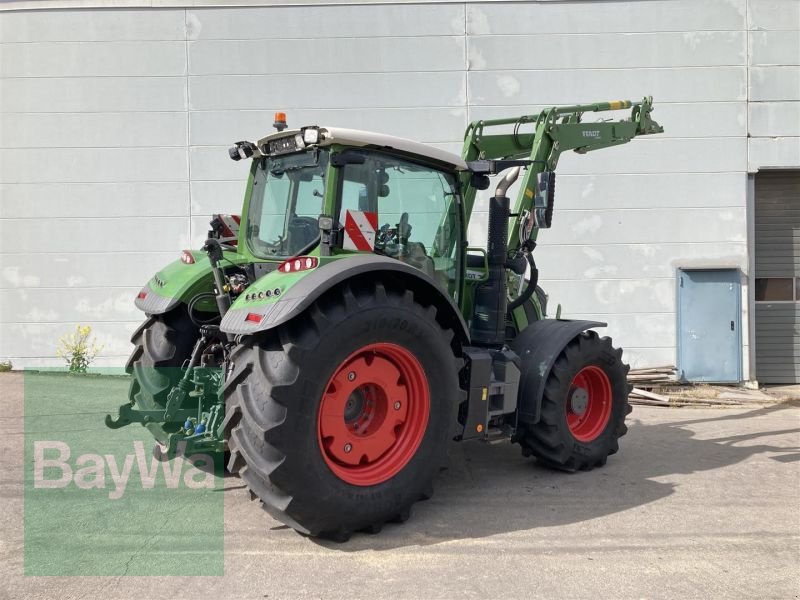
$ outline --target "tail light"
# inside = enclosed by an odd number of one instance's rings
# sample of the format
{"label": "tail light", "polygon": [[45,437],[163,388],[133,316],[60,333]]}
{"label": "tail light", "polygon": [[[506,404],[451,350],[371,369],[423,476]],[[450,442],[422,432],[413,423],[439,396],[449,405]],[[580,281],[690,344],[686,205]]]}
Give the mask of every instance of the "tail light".
{"label": "tail light", "polygon": [[291,273],[309,270],[318,267],[318,258],[311,256],[302,256],[291,259],[285,261],[278,267],[278,271],[285,273]]}
{"label": "tail light", "polygon": [[195,259],[194,257],[189,250],[184,250],[181,255],[181,261],[186,264],[193,264],[195,263]]}

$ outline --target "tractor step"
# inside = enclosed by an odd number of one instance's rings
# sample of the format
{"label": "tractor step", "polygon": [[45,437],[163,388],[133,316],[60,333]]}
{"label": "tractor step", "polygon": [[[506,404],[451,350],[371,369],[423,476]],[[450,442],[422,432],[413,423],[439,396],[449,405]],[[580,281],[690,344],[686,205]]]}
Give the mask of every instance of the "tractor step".
{"label": "tractor step", "polygon": [[514,428],[508,425],[505,425],[497,427],[489,427],[487,434],[483,441],[490,444],[497,444],[508,441],[513,436]]}
{"label": "tractor step", "polygon": [[[460,439],[486,439],[490,434],[490,421],[496,420],[504,415],[510,415],[516,412],[520,379],[519,358],[515,353],[507,348],[497,349],[478,347],[466,347],[464,352],[468,360],[467,368],[469,376],[468,410]],[[508,434],[504,432],[500,435],[506,438]]]}

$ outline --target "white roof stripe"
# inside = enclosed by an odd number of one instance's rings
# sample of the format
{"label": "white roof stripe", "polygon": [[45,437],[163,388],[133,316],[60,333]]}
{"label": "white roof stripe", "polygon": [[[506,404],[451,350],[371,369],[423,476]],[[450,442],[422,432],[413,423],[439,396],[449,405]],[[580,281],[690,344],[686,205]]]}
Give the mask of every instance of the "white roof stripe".
{"label": "white roof stripe", "polygon": [[[318,145],[323,147],[335,144],[354,146],[368,146],[391,149],[428,158],[451,165],[459,170],[468,170],[467,164],[460,156],[422,143],[407,139],[374,132],[352,129],[320,126],[321,140]],[[298,133],[300,129],[294,129],[268,135],[257,142],[259,147],[270,140]]]}

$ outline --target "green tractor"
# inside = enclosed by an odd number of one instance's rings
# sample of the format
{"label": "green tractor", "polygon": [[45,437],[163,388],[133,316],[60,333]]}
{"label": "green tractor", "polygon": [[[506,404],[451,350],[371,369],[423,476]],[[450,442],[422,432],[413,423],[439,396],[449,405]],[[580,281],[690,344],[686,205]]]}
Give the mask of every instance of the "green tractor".
{"label": "green tractor", "polygon": [[[302,533],[345,541],[355,531],[377,532],[385,522],[407,520],[413,503],[429,497],[452,440],[507,438],[548,466],[568,471],[587,470],[604,464],[626,431],[629,387],[621,350],[592,330],[605,323],[546,318],[547,296],[537,285],[538,273],[533,257],[538,230],[552,226],[556,165],[562,151],[588,152],[664,131],[651,117],[652,98],[639,102],[621,101],[551,108],[532,116],[474,122],[467,127],[462,157],[405,139],[356,130],[315,126],[287,129],[284,115],[276,114],[276,132],[255,142],[237,142],[229,151],[231,159],[252,161],[241,216],[217,215],[202,250],[189,251],[154,275],[135,299],[147,318],[131,339],[135,348],[126,368],[133,375],[129,400],[106,425],[115,428],[138,422],[148,428],[169,456],[197,452],[218,453],[271,515]],[[495,191],[489,200],[487,247],[470,247],[466,234],[478,191],[488,189],[495,175]],[[585,113],[631,109],[626,119],[583,122]],[[520,188],[513,206],[506,194],[515,181]]]}

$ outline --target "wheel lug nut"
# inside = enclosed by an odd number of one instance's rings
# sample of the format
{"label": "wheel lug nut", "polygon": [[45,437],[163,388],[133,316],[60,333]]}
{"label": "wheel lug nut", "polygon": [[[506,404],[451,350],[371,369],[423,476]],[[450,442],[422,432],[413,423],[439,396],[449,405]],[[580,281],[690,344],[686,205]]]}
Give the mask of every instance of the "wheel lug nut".
{"label": "wheel lug nut", "polygon": [[344,452],[346,453],[350,453],[352,450],[352,444],[348,443],[347,442],[344,446]]}
{"label": "wheel lug nut", "polygon": [[400,410],[401,406],[401,403],[398,401],[397,400],[394,404],[394,410]]}
{"label": "wheel lug nut", "polygon": [[356,375],[355,372],[352,371],[348,373],[347,377],[349,381],[353,381],[356,379]]}

